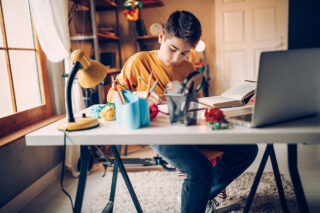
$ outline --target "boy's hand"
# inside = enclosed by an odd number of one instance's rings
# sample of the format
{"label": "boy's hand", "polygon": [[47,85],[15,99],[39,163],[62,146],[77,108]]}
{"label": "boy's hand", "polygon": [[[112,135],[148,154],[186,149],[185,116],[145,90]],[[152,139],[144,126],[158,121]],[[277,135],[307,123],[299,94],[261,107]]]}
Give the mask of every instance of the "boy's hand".
{"label": "boy's hand", "polygon": [[[154,104],[165,104],[165,101],[164,96],[162,96],[156,93],[157,92],[152,92],[149,97],[148,99],[149,105]],[[142,98],[146,98],[146,96],[147,92],[145,91],[137,91],[133,92],[133,94]]]}

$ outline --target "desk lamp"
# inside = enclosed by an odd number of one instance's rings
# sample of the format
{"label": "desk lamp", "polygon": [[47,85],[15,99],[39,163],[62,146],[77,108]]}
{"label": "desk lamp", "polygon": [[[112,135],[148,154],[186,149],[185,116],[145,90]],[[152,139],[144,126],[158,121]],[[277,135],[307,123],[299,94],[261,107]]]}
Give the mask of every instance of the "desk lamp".
{"label": "desk lamp", "polygon": [[76,73],[78,76],[78,80],[81,87],[86,88],[91,88],[95,86],[100,82],[106,78],[107,72],[107,68],[99,62],[94,60],[90,60],[89,58],[85,56],[83,50],[76,50],[72,53],[71,57],[74,64],[71,72],[68,79],[66,91],[66,102],[67,118],[58,124],[58,129],[61,130],[71,130],[69,131],[82,130],[97,127],[99,124],[98,119],[84,114],[80,117],[74,117],[72,106],[72,102],[71,93],[72,86]]}
{"label": "desk lamp", "polygon": [[196,44],[195,51],[197,52],[201,52],[203,55],[203,64],[196,68],[200,68],[199,71],[203,73],[203,79],[202,84],[203,96],[206,97],[208,96],[208,81],[209,77],[207,61],[206,54],[206,50],[205,52],[206,47],[205,43],[201,40],[200,39],[197,45]]}

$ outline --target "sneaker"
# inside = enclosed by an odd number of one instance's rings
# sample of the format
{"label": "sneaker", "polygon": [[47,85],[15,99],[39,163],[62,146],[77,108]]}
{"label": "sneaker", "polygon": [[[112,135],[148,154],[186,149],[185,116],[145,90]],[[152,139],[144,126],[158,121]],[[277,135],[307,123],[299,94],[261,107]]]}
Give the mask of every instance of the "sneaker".
{"label": "sneaker", "polygon": [[186,178],[187,176],[187,175],[183,173],[178,170],[177,171],[177,176],[180,177]]}
{"label": "sneaker", "polygon": [[219,205],[219,203],[214,199],[210,200],[209,200],[207,204],[205,213],[215,213],[217,212],[216,207],[220,206]]}
{"label": "sneaker", "polygon": [[226,189],[222,190],[219,194],[218,197],[222,199],[226,199],[227,197]]}

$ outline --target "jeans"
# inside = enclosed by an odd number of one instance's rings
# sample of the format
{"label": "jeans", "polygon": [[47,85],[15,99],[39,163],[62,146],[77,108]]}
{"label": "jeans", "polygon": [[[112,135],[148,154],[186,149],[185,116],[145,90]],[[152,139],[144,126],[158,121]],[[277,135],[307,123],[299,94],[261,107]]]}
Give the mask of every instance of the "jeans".
{"label": "jeans", "polygon": [[[151,147],[168,161],[172,165],[187,176],[182,186],[181,199],[181,213],[200,213],[205,211],[208,200],[215,197],[228,185],[243,172],[249,167],[256,157],[258,150],[257,144],[251,145],[151,145]],[[200,151],[199,147],[224,152],[223,156],[217,160],[216,164],[214,167],[204,154]]]}

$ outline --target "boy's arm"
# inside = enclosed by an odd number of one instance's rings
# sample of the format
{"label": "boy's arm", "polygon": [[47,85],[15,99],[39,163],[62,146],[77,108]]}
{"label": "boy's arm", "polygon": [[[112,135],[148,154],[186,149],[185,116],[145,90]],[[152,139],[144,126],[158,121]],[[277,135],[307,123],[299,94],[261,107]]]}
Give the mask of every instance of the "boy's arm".
{"label": "boy's arm", "polygon": [[[126,80],[128,79],[130,83],[132,88],[134,88],[137,83],[137,72],[135,68],[132,63],[133,63],[133,61],[129,59],[124,66],[121,71],[120,74],[117,75],[116,79],[115,79],[118,84],[117,85],[120,90],[123,90],[128,89],[127,83]],[[112,87],[109,90],[107,96],[107,102],[111,103],[115,103],[115,89],[112,83]]]}

